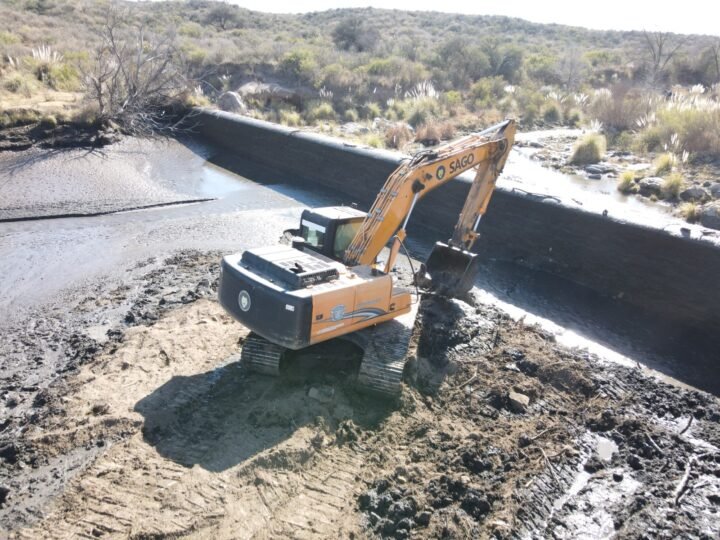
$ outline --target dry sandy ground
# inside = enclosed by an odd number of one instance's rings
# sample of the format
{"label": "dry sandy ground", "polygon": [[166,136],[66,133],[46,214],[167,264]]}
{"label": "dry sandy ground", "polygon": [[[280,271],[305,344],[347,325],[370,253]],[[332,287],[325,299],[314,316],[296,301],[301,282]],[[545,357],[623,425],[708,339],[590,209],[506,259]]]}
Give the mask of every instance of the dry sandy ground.
{"label": "dry sandy ground", "polygon": [[[355,392],[351,366],[337,361],[338,351],[330,347],[296,358],[286,375],[277,379],[245,373],[237,358],[246,331],[228,317],[214,300],[214,257],[188,253],[171,261],[185,281],[184,287],[167,287],[168,273],[148,271],[123,323],[112,329],[103,343],[90,338],[91,330],[75,326],[76,362],[52,385],[24,404],[21,384],[5,384],[2,394],[7,415],[0,437],[2,500],[0,524],[11,537],[253,538],[436,537],[461,538],[505,537],[600,538],[615,534],[622,538],[663,537],[711,538],[719,535],[720,473],[720,409],[714,396],[670,387],[634,369],[602,364],[589,355],[557,346],[551,335],[511,320],[491,308],[428,297],[422,303],[402,398],[389,402]],[[100,311],[130,294],[116,290],[82,302],[78,310]],[[309,397],[310,388],[321,388],[322,401]],[[518,392],[530,398],[527,407],[509,392]]]}

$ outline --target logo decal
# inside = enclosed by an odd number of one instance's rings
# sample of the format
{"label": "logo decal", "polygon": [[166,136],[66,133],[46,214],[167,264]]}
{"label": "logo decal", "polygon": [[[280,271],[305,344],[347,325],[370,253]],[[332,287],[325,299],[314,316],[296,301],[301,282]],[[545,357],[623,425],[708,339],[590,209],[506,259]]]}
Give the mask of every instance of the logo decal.
{"label": "logo decal", "polygon": [[442,165],[441,165],[437,168],[436,173],[436,177],[438,180],[442,180],[444,178],[445,174],[446,171],[444,166]]}
{"label": "logo decal", "polygon": [[345,306],[343,305],[338,305],[331,309],[331,320],[333,321],[337,321],[342,320],[345,314]]}
{"label": "logo decal", "polygon": [[241,290],[238,296],[238,304],[241,310],[245,312],[249,311],[251,307],[251,299],[249,293],[245,290]]}

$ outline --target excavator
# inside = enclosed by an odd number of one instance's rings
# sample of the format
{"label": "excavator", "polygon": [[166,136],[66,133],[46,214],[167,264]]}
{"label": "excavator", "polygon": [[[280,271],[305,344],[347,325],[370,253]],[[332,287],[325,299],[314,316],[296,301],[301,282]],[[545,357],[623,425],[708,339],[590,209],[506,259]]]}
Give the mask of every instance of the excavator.
{"label": "excavator", "polygon": [[447,243],[437,242],[426,262],[415,275],[415,285],[448,297],[461,297],[470,291],[479,270],[479,259],[470,251],[479,235],[477,230],[513,144],[516,127],[515,120],[507,120],[485,130],[419,153],[399,166],[386,180],[369,212],[342,206],[307,209],[302,212],[299,228],[285,231],[281,244],[253,249],[223,257],[218,297],[225,310],[251,331],[241,347],[241,362],[244,367],[259,373],[278,375],[284,358],[292,351],[298,351],[332,339],[348,340],[361,348],[363,353],[357,380],[359,386],[386,395],[398,395],[401,391],[402,376],[417,311],[417,297],[413,301],[413,289],[400,283],[392,271],[407,235],[406,229],[416,203],[430,192],[445,185],[465,171],[475,170],[475,176],[451,237]]}

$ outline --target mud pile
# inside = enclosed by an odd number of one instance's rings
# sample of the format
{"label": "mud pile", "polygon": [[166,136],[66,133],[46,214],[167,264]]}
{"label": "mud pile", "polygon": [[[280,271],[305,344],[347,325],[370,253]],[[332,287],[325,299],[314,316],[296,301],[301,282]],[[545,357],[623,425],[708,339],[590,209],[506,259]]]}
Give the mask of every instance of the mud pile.
{"label": "mud pile", "polygon": [[[518,537],[534,535],[570,538],[618,533],[625,537],[715,537],[720,533],[717,516],[720,500],[720,410],[716,397],[672,387],[638,370],[605,363],[587,354],[558,347],[551,335],[513,320],[489,307],[427,296],[422,302],[401,399],[389,402],[356,392],[352,381],[356,351],[325,347],[297,356],[282,378],[269,378],[244,372],[238,358],[247,331],[227,316],[214,300],[218,255],[185,253],[136,269],[123,286],[102,286],[67,309],[32,313],[33,327],[20,321],[3,329],[4,362],[12,368],[1,387],[4,405],[0,441],[0,527],[17,537],[93,536],[172,537],[187,535],[222,538],[255,537]],[[22,390],[32,376],[34,390]]]}

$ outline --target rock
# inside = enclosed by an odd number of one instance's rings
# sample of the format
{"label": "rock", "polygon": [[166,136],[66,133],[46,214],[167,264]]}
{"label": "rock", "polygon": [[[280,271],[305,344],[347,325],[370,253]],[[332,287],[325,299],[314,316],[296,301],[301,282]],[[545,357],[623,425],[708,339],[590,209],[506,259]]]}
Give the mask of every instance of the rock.
{"label": "rock", "polygon": [[429,511],[423,511],[418,514],[415,518],[416,523],[421,526],[428,526],[430,522],[432,515],[433,514]]}
{"label": "rock", "polygon": [[612,168],[602,164],[593,164],[585,167],[586,172],[591,175],[600,175],[608,173],[613,172]]}
{"label": "rock", "polygon": [[588,178],[594,180],[600,180],[602,179],[602,175],[601,174],[593,173],[588,175]]}
{"label": "rock", "polygon": [[523,394],[517,392],[511,391],[508,396],[508,400],[510,409],[514,412],[519,413],[525,413],[530,403],[530,398]]}
{"label": "rock", "polygon": [[653,195],[659,196],[661,193],[663,183],[663,179],[659,177],[647,177],[642,179],[638,181],[639,190],[640,194],[644,196],[649,197]]}
{"label": "rock", "polygon": [[706,205],[702,209],[700,215],[700,222],[703,226],[714,229],[720,230],[720,200]]}
{"label": "rock", "polygon": [[237,92],[224,92],[218,99],[217,103],[219,108],[224,111],[238,113],[242,113],[247,111],[247,107],[240,96]]}
{"label": "rock", "polygon": [[308,391],[308,397],[322,403],[327,403],[331,402],[334,396],[334,388],[325,386],[319,386],[313,387]]}
{"label": "rock", "polygon": [[588,459],[584,465],[584,470],[589,473],[594,473],[605,468],[605,464],[602,461],[598,456],[593,456]]}
{"label": "rock", "polygon": [[713,183],[713,184],[709,186],[709,190],[713,198],[720,198],[720,182],[716,183]]}
{"label": "rock", "polygon": [[12,464],[16,463],[18,460],[19,449],[15,443],[12,442],[0,447],[0,458],[4,459],[6,463]]}
{"label": "rock", "polygon": [[686,189],[679,194],[679,198],[684,201],[697,202],[703,202],[709,199],[710,197],[709,193],[704,188],[697,186],[693,186],[687,189]]}
{"label": "rock", "polygon": [[613,473],[613,480],[617,482],[621,482],[624,478],[624,476],[622,472],[617,471]]}
{"label": "rock", "polygon": [[409,518],[406,517],[401,519],[397,522],[396,529],[396,531],[403,530],[408,531],[413,528],[414,522]]}
{"label": "rock", "polygon": [[345,134],[350,135],[366,134],[370,132],[370,129],[366,126],[356,122],[349,122],[340,126],[340,131]]}
{"label": "rock", "polygon": [[641,470],[643,469],[643,465],[641,460],[640,457],[634,454],[631,454],[627,459],[627,463],[635,470]]}
{"label": "rock", "polygon": [[0,508],[2,508],[5,504],[7,500],[10,493],[10,489],[5,486],[0,486]]}
{"label": "rock", "polygon": [[485,496],[475,490],[469,490],[461,502],[461,508],[477,519],[481,518],[489,512],[492,507]]}

